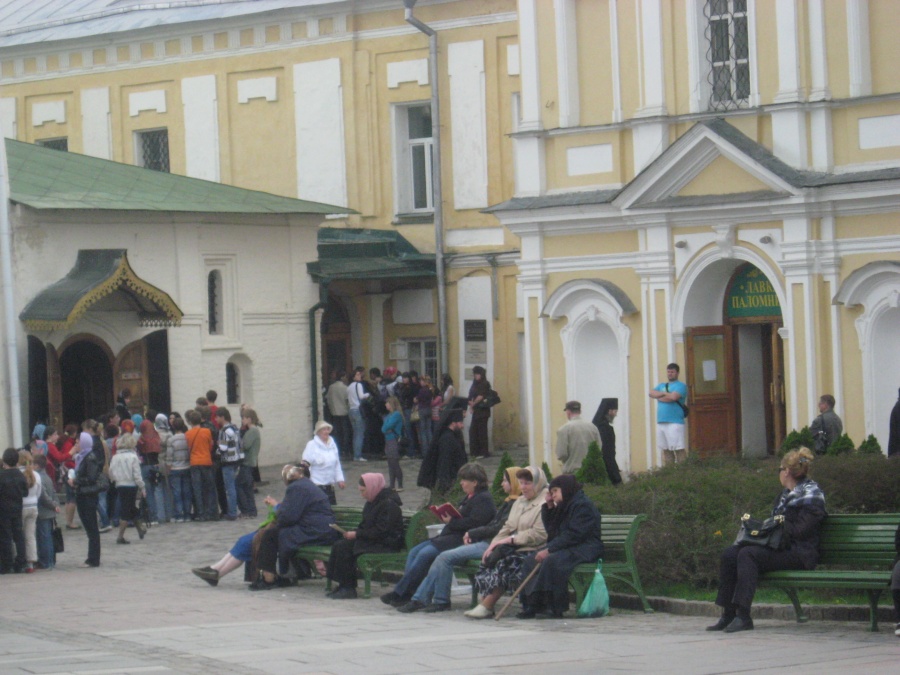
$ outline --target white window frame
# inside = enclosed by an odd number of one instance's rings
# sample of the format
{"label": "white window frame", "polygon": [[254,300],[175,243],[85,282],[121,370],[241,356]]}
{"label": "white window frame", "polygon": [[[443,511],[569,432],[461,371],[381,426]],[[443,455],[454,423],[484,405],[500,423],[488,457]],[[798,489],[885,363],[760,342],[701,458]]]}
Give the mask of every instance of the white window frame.
{"label": "white window frame", "polygon": [[[432,380],[439,384],[440,374],[437,353],[437,337],[422,337],[420,338],[408,338],[402,339],[406,346],[407,357],[402,363],[404,364],[403,371],[416,370],[420,375],[425,374],[432,376]],[[419,351],[420,355],[418,358],[411,358],[412,351],[411,346],[416,343],[420,345]],[[425,357],[427,343],[433,344],[434,350],[434,357]],[[430,373],[426,364],[429,362],[434,362],[434,367]]]}
{"label": "white window frame", "polygon": [[[430,101],[416,101],[400,104],[396,104],[392,107],[393,123],[394,171],[394,189],[395,211],[398,215],[407,214],[430,214],[434,212],[433,199],[433,136],[409,139],[408,109],[418,107],[426,107],[430,109]],[[413,151],[420,147],[424,148],[425,160],[426,206],[415,208],[414,201]]]}
{"label": "white window frame", "polygon": [[[237,303],[238,291],[236,255],[203,255],[203,287],[206,291],[204,295],[203,330],[203,348],[234,348],[238,346],[239,334],[239,317]],[[208,283],[209,275],[213,272],[218,272],[221,280],[220,291],[220,297],[216,299],[220,306],[218,314],[219,324],[215,333],[210,333],[209,329],[208,308]]]}
{"label": "white window frame", "polygon": [[[169,143],[168,127],[157,127],[155,128],[135,130],[133,133],[134,159],[135,165],[157,171],[171,173],[171,146]],[[164,171],[161,169],[154,169],[146,165],[144,161],[143,144],[142,140],[145,135],[152,133],[160,132],[165,130],[166,134],[168,151],[168,168]]]}

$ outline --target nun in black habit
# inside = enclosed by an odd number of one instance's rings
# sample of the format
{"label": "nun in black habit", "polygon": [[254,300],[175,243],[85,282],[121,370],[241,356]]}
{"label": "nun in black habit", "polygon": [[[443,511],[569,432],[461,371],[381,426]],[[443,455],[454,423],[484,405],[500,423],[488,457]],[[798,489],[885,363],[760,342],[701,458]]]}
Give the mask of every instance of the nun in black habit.
{"label": "nun in black habit", "polygon": [[592,421],[599,431],[601,442],[602,453],[608,476],[614,486],[622,483],[621,473],[616,461],[616,435],[612,423],[618,411],[618,398],[603,398]]}
{"label": "nun in black habit", "polygon": [[443,493],[450,489],[456,481],[459,469],[468,462],[461,427],[465,413],[465,408],[460,408],[457,402],[462,401],[465,406],[465,399],[454,399],[442,414],[430,448],[425,449],[425,457],[420,468],[417,485]]}

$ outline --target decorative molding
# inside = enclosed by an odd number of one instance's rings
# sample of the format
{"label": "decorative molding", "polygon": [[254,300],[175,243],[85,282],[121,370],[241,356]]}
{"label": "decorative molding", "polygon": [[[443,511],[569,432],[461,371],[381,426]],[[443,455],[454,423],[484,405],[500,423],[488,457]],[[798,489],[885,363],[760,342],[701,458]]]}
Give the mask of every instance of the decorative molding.
{"label": "decorative molding", "polygon": [[556,37],[556,50],[559,127],[578,127],[580,120],[580,107],[576,5],[575,0],[554,0],[554,6]]}
{"label": "decorative molding", "polygon": [[512,45],[507,45],[507,75],[512,76],[520,76],[520,59],[519,44],[514,44]]}
{"label": "decorative molding", "polygon": [[158,113],[164,113],[167,111],[166,102],[166,91],[162,89],[139,92],[133,92],[129,94],[129,116],[134,117],[145,111],[154,111]]}
{"label": "decorative molding", "polygon": [[237,93],[238,103],[243,104],[248,103],[250,100],[262,98],[270,102],[278,101],[277,84],[278,79],[274,76],[239,80],[237,83]]}
{"label": "decorative molding", "polygon": [[868,0],[846,0],[848,61],[850,78],[849,91],[851,97],[866,96],[872,93],[872,80]]}
{"label": "decorative molding", "polygon": [[614,171],[613,160],[613,149],[612,144],[599,144],[587,146],[571,147],[566,150],[567,176],[577,176],[601,173],[608,173]]}
{"label": "decorative molding", "polygon": [[398,88],[402,83],[409,82],[416,82],[421,86],[427,86],[429,83],[429,68],[428,59],[415,59],[417,60],[395,61],[387,64],[387,84],[388,88]]}
{"label": "decorative molding", "polygon": [[859,149],[863,150],[883,148],[900,146],[900,115],[886,115],[874,117],[860,118],[858,122]]}
{"label": "decorative molding", "polygon": [[66,102],[62,100],[51,101],[35,102],[32,105],[32,125],[37,128],[48,122],[54,122],[63,125],[66,121]]}

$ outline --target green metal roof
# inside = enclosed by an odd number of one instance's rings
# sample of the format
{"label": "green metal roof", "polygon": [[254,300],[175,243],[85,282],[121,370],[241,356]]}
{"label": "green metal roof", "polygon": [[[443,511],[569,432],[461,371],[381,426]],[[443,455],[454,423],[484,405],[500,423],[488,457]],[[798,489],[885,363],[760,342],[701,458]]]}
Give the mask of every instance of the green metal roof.
{"label": "green metal roof", "polygon": [[435,276],[435,258],[433,254],[421,254],[411,243],[395,231],[354,228],[320,228],[318,235],[318,261],[307,263],[308,273],[318,282],[336,280],[364,280]]}
{"label": "green metal roof", "polygon": [[356,212],[349,208],[286,197],[148,169],[74,153],[55,150],[6,138],[10,183],[10,200],[37,209],[92,209],[178,212],[281,214],[343,214]]}
{"label": "green metal roof", "polygon": [[137,312],[141,325],[180,325],[183,314],[168,294],[138,277],[131,268],[124,249],[96,249],[92,250],[79,250],[75,265],[66,276],[43,290],[28,303],[19,317],[29,330],[45,330],[64,329],[70,327],[93,305],[104,302],[109,306],[121,310]]}

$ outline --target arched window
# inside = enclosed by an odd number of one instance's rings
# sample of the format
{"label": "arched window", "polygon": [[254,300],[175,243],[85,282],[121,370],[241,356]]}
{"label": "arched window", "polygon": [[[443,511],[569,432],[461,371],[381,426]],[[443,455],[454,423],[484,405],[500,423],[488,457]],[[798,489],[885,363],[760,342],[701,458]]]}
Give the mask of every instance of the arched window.
{"label": "arched window", "polygon": [[236,364],[229,361],[226,365],[226,396],[228,405],[240,403],[240,372]]}
{"label": "arched window", "polygon": [[222,334],[223,330],[222,311],[223,302],[222,299],[222,292],[223,288],[221,271],[217,270],[212,270],[208,275],[208,330],[209,334],[214,335]]}

